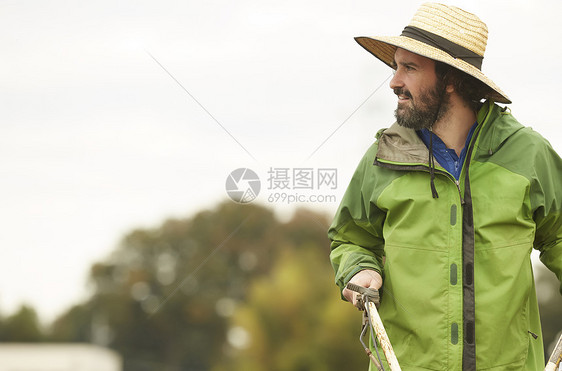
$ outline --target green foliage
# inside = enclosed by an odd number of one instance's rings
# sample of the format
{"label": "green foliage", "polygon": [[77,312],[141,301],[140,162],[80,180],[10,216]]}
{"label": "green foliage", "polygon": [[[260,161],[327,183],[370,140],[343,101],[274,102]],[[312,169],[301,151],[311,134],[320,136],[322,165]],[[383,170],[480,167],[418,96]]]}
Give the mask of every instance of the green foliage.
{"label": "green foliage", "polygon": [[349,304],[343,303],[339,298],[338,291],[330,278],[330,268],[323,250],[313,245],[286,246],[280,254],[270,274],[254,280],[250,288],[248,298],[238,309],[230,324],[229,341],[228,357],[215,367],[215,370],[317,370],[364,369],[367,364],[367,359],[362,350],[358,339],[361,315]]}
{"label": "green foliage", "polygon": [[4,320],[0,329],[0,341],[21,342],[38,342],[43,341],[44,337],[41,329],[36,311],[31,307],[23,304],[18,311]]}
{"label": "green foliage", "polygon": [[268,271],[271,257],[267,244],[275,240],[269,236],[275,220],[270,211],[257,207],[244,207],[233,204],[222,204],[215,210],[201,212],[191,219],[166,221],[161,227],[151,230],[136,230],[127,235],[113,255],[105,262],[94,265],[91,272],[94,294],[90,302],[108,346],[117,350],[125,357],[125,370],[207,369],[216,354],[220,354],[226,328],[226,318],[216,311],[217,302],[222,299],[244,300],[246,287],[253,274]]}
{"label": "green foliage", "polygon": [[92,321],[92,313],[91,308],[87,305],[76,305],[71,308],[63,315],[56,320],[54,322],[51,326],[51,334],[49,338],[50,341],[60,342],[64,341],[69,342],[89,342],[92,337],[91,335]]}

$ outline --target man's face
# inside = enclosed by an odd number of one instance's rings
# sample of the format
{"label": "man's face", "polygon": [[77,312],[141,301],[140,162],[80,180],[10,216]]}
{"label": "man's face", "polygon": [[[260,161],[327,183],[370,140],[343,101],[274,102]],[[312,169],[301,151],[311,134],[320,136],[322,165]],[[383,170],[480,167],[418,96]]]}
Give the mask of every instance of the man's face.
{"label": "man's face", "polygon": [[398,97],[398,104],[395,112],[395,116],[399,125],[418,130],[424,128],[431,128],[435,121],[442,117],[448,108],[448,101],[445,94],[443,81],[438,80],[435,71],[435,62],[430,59],[410,52],[399,48],[395,51],[394,66],[396,71],[390,83],[390,87]]}

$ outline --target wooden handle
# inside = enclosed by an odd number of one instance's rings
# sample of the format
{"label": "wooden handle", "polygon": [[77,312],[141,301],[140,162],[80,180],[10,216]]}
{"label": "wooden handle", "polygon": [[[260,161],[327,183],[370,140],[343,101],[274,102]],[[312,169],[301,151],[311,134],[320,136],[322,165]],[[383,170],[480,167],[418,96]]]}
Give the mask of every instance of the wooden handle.
{"label": "wooden handle", "polygon": [[399,364],[389,339],[377,310],[375,304],[371,302],[368,302],[368,312],[370,319],[371,323],[375,330],[378,339],[380,343],[389,366],[391,371],[401,371]]}
{"label": "wooden handle", "polygon": [[553,352],[546,366],[545,371],[555,371],[558,366],[561,363],[562,359],[562,335],[561,335],[555,347],[554,348]]}

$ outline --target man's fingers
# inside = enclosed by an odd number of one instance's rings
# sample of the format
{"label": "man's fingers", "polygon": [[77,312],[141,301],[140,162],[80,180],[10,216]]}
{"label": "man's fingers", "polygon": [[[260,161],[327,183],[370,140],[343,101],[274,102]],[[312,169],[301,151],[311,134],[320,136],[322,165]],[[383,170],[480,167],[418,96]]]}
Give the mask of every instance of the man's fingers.
{"label": "man's fingers", "polygon": [[[380,289],[382,282],[382,278],[378,272],[371,270],[362,270],[352,277],[352,279],[348,282],[363,287],[373,289]],[[356,307],[357,301],[357,293],[347,288],[342,289],[342,294],[345,299],[350,302]]]}
{"label": "man's fingers", "polygon": [[346,300],[350,302],[354,305],[355,305],[356,299],[356,293],[351,290],[344,288],[344,291],[343,289],[342,294]]}

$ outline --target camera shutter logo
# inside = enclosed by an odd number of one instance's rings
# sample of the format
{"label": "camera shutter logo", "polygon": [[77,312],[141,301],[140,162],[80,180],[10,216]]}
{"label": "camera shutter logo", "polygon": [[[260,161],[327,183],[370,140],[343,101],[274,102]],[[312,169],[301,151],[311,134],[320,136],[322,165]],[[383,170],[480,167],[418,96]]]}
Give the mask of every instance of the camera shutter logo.
{"label": "camera shutter logo", "polygon": [[248,203],[254,200],[260,192],[261,184],[259,177],[253,170],[246,168],[238,168],[230,173],[226,180],[226,191],[230,198],[236,202],[241,203]]}

